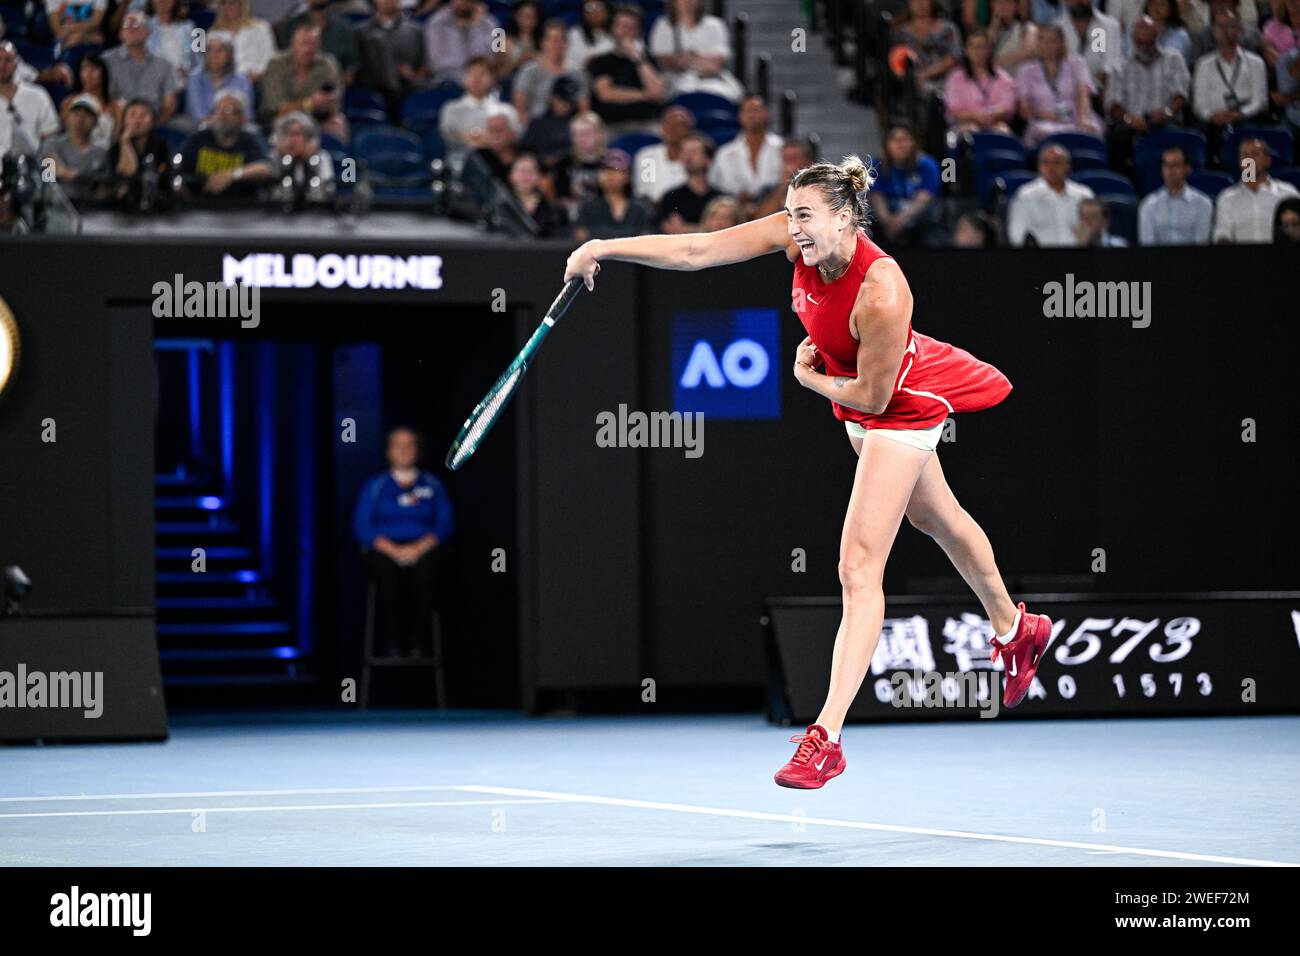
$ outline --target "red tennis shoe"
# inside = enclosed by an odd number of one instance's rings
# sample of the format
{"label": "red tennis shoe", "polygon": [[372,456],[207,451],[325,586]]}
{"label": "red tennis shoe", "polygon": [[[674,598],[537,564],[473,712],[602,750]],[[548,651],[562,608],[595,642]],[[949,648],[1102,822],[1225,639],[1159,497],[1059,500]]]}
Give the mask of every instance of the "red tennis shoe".
{"label": "red tennis shoe", "polygon": [[1004,644],[996,638],[990,639],[991,651],[990,660],[995,661],[1001,656],[1007,677],[1003,698],[1003,706],[1013,708],[1019,704],[1028,692],[1035,674],[1052,634],[1052,621],[1045,615],[1033,614],[1026,612],[1025,605],[1022,601],[1018,606],[1021,616],[1019,628],[1013,639]]}
{"label": "red tennis shoe", "polygon": [[800,789],[817,789],[844,771],[846,764],[841,744],[829,742],[827,732],[820,725],[811,725],[805,733],[792,736],[791,741],[799,744],[794,757],[775,774],[774,779],[779,786]]}

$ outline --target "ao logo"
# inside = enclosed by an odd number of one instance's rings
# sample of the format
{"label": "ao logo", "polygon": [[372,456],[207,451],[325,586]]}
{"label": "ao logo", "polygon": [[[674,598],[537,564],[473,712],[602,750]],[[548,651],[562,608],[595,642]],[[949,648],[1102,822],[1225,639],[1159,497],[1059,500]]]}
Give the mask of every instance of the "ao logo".
{"label": "ao logo", "polygon": [[723,351],[720,361],[711,345],[705,339],[698,340],[693,347],[680,380],[681,388],[698,388],[702,380],[711,388],[723,388],[729,383],[737,388],[754,388],[764,381],[770,368],[770,360],[766,349],[754,339],[743,338],[732,341]]}

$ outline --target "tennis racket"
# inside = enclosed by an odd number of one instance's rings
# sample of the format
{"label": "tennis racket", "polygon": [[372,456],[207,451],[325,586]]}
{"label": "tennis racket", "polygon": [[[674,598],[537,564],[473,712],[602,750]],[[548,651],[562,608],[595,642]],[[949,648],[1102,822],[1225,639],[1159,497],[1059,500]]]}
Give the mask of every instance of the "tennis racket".
{"label": "tennis racket", "polygon": [[530,363],[553,326],[567,310],[586,283],[579,275],[568,282],[548,309],[542,321],[517,356],[484,397],[470,413],[448,451],[445,465],[451,470],[456,470],[473,455],[498,419],[517,390]]}

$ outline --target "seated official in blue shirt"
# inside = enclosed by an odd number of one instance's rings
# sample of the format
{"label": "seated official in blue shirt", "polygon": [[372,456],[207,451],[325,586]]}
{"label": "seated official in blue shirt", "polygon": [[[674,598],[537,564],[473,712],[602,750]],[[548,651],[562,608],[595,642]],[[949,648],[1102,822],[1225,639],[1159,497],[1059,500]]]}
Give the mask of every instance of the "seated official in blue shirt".
{"label": "seated official in blue shirt", "polygon": [[426,656],[432,653],[432,614],[437,601],[437,584],[443,548],[453,530],[453,511],[447,493],[436,477],[419,468],[420,438],[411,429],[397,428],[388,433],[386,454],[390,470],[368,481],[359,495],[354,522],[355,533],[376,586],[376,655]]}
{"label": "seated official in blue shirt", "polygon": [[868,195],[874,221],[873,233],[877,240],[888,249],[904,245],[937,245],[936,214],[942,190],[940,168],[933,158],[922,151],[915,132],[909,126],[897,125],[889,130],[885,145],[885,160],[876,167],[878,175]]}

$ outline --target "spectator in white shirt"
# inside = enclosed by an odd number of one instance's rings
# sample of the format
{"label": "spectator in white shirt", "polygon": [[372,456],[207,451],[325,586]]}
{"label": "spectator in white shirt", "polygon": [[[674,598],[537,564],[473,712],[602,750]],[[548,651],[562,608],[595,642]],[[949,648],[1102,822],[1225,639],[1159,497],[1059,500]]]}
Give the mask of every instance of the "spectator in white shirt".
{"label": "spectator in white shirt", "polygon": [[1123,42],[1119,21],[1094,7],[1091,0],[1071,0],[1057,22],[1064,34],[1067,54],[1078,54],[1083,57],[1099,89],[1104,90],[1109,76],[1121,63]]}
{"label": "spectator in white shirt", "polygon": [[491,59],[476,55],[467,62],[463,75],[464,95],[443,105],[439,118],[439,132],[448,150],[455,154],[461,154],[466,150],[488,147],[487,120],[499,113],[505,114],[515,132],[519,132],[520,122],[513,106],[502,102],[499,98]]}
{"label": "spectator in white shirt", "polygon": [[1271,165],[1271,157],[1267,145],[1261,139],[1251,138],[1242,142],[1239,149],[1242,177],[1240,182],[1220,193],[1216,201],[1216,218],[1214,236],[1216,243],[1270,243],[1273,239],[1274,214],[1278,204],[1285,199],[1300,196],[1300,191],[1290,184],[1270,177],[1268,171]]}
{"label": "spectator in white shirt", "polygon": [[1093,197],[1092,189],[1068,179],[1071,166],[1068,152],[1059,145],[1052,144],[1040,150],[1038,161],[1039,177],[1023,186],[1013,196],[1008,207],[1008,238],[1013,246],[1024,246],[1031,243],[1040,246],[1073,246],[1077,244],[1078,206],[1081,201]]}
{"label": "spectator in white shirt", "polygon": [[268,22],[252,15],[250,0],[218,0],[217,15],[211,29],[231,34],[235,55],[236,72],[247,75],[254,84],[259,81],[276,50],[274,35]]}
{"label": "spectator in white shirt", "polygon": [[10,41],[0,41],[0,155],[12,153],[35,156],[44,138],[58,131],[61,127],[58,114],[48,93],[38,85],[17,81],[18,54],[15,47]]}
{"label": "spectator in white shirt", "polygon": [[1105,99],[1109,122],[1107,138],[1113,167],[1132,173],[1133,138],[1162,128],[1169,124],[1176,125],[1185,107],[1190,84],[1188,69],[1181,55],[1174,51],[1157,47],[1157,27],[1152,19],[1144,15],[1134,24],[1132,53],[1121,62],[1107,86]]}
{"label": "spectator in white shirt", "polygon": [[643,147],[636,152],[633,164],[633,189],[636,196],[657,204],[665,193],[685,183],[688,176],[681,160],[681,151],[686,138],[695,128],[694,116],[684,106],[669,106],[664,112],[660,121],[661,142]]}
{"label": "spectator in white shirt", "polygon": [[589,61],[595,57],[611,52],[616,45],[611,33],[612,9],[608,0],[586,0],[583,5],[581,22],[569,28],[565,65],[568,71],[585,71]]}
{"label": "spectator in white shirt", "polygon": [[1208,244],[1211,239],[1214,205],[1207,195],[1186,184],[1192,169],[1187,152],[1183,147],[1177,146],[1166,149],[1162,155],[1162,175],[1164,186],[1143,199],[1139,207],[1139,241],[1142,246]]}
{"label": "spectator in white shirt", "polygon": [[727,70],[731,57],[730,38],[725,24],[719,17],[703,14],[702,0],[669,0],[665,14],[656,21],[649,38],[649,50],[663,68],[670,83],[672,95],[696,92],[712,93],[736,102],[742,98],[744,91],[738,80]]}
{"label": "spectator in white shirt", "polygon": [[710,181],[714,188],[739,198],[741,205],[742,216],[746,218],[751,214],[753,203],[781,180],[783,138],[769,130],[770,116],[765,100],[760,96],[752,93],[742,101],[739,111],[741,133],[717,151],[710,172]]}
{"label": "spectator in white shirt", "polygon": [[1201,57],[1196,64],[1193,81],[1193,109],[1198,119],[1206,125],[1214,140],[1220,140],[1224,126],[1253,119],[1263,112],[1268,102],[1266,67],[1261,57],[1239,46],[1240,21],[1231,10],[1221,10],[1215,15],[1213,28],[1217,46],[1216,51]]}

